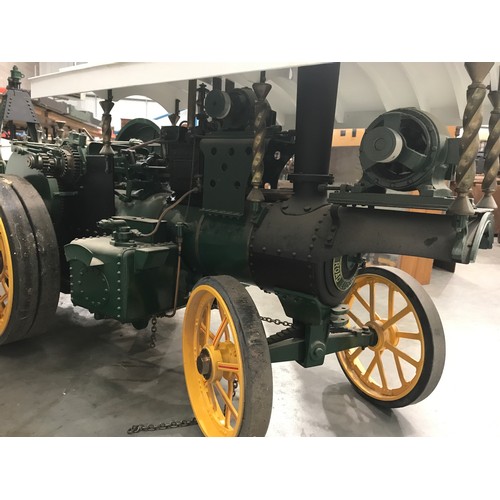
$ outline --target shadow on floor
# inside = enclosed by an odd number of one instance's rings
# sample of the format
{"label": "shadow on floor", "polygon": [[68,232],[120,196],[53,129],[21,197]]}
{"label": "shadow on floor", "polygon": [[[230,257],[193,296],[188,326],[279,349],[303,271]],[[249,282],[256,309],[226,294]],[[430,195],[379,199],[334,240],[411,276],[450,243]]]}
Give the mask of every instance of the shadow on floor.
{"label": "shadow on floor", "polygon": [[325,387],[322,396],[322,403],[331,428],[335,435],[341,437],[401,437],[409,435],[408,429],[412,427],[403,416],[396,414],[395,410],[378,408],[360,398],[349,383],[339,383]]}

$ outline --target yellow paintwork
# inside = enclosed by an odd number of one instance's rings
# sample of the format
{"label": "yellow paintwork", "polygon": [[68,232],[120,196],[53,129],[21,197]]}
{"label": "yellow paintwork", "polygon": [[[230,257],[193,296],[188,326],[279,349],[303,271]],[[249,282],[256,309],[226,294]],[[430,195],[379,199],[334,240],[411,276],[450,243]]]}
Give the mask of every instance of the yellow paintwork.
{"label": "yellow paintwork", "polygon": [[8,325],[11,316],[12,308],[12,299],[14,292],[14,285],[12,277],[12,268],[13,270],[12,260],[8,238],[2,219],[0,217],[0,252],[3,262],[3,268],[0,274],[0,336],[4,334]]}
{"label": "yellow paintwork", "polygon": [[[185,378],[191,405],[198,423],[204,435],[215,437],[228,437],[237,436],[241,427],[243,415],[244,395],[245,397],[242,356],[238,336],[233,319],[227,305],[216,289],[208,285],[202,285],[194,288],[186,307],[183,328],[183,358]],[[203,348],[210,354],[212,371],[207,381],[198,371],[196,361]],[[233,382],[236,378],[238,385],[238,397],[233,397]],[[217,304],[217,309],[211,309],[215,300]]]}
{"label": "yellow paintwork", "polygon": [[[382,401],[394,401],[404,397],[414,389],[422,373],[424,362],[424,339],[422,326],[415,309],[403,291],[391,281],[379,275],[366,273],[358,276],[345,301],[350,307],[349,317],[358,326],[368,326],[377,332],[378,340],[377,344],[364,350],[356,348],[341,352],[337,356],[348,377],[355,386],[372,398]],[[362,321],[356,313],[356,306],[369,315],[369,321]],[[403,368],[404,364],[413,366],[414,373],[407,380]],[[411,322],[416,331],[407,331],[402,328],[402,320]],[[387,300],[384,293],[381,301],[377,303],[376,292],[381,287],[387,294]],[[406,305],[395,308],[396,297]],[[360,292],[364,287],[368,295],[368,301]],[[409,340],[404,347],[400,346],[402,338]],[[378,373],[378,381],[372,377]],[[381,309],[379,315],[377,308]],[[394,380],[398,381],[390,385]],[[410,345],[411,351],[407,350]]]}

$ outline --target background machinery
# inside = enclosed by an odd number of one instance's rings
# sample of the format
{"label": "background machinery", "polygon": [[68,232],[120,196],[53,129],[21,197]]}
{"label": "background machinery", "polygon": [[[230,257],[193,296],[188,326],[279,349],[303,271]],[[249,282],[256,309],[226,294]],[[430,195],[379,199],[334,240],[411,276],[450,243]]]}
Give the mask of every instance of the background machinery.
{"label": "background machinery", "polygon": [[[132,120],[111,142],[110,113],[113,106],[111,91],[103,104],[103,142],[88,142],[85,134],[73,133],[60,145],[16,142],[0,184],[0,344],[23,339],[45,331],[55,311],[60,291],[70,293],[74,304],[88,309],[97,319],[109,318],[143,328],[160,316],[172,317],[179,308],[186,308],[183,329],[183,360],[187,388],[197,422],[206,436],[257,436],[266,434],[272,407],[272,362],[296,361],[306,368],[321,365],[328,354],[336,353],[344,373],[361,395],[379,406],[400,407],[419,402],[430,394],[440,379],[445,359],[444,332],[435,306],[417,281],[397,269],[365,266],[366,252],[405,254],[463,263],[473,262],[479,249],[493,246],[492,208],[476,208],[463,195],[471,164],[464,164],[465,141],[451,138],[432,116],[413,108],[395,109],[380,116],[368,127],[359,152],[364,175],[358,184],[334,188],[328,171],[340,64],[324,64],[298,68],[296,130],[282,131],[266,98],[271,89],[263,73],[251,88],[238,88],[215,81],[212,90],[190,81],[187,122],[178,123],[178,110],[170,116],[173,125],[159,128],[146,120]],[[277,296],[292,324],[267,339],[258,312],[244,285],[253,284]],[[293,189],[277,187],[280,174],[290,158],[294,157]],[[490,69],[484,69],[474,78],[483,80]],[[457,197],[450,188],[450,181],[457,181]],[[464,138],[474,125],[467,124]]]}

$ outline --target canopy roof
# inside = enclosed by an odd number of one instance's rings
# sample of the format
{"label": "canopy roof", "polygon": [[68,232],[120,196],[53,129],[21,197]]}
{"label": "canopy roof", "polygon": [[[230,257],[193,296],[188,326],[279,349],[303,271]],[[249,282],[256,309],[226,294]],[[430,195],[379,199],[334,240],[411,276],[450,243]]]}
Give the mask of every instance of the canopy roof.
{"label": "canopy roof", "polygon": [[[188,81],[192,78],[211,86],[213,77],[233,80],[237,87],[248,86],[259,79],[261,70],[266,70],[266,82],[273,84],[268,99],[277,114],[278,122],[288,129],[295,127],[295,105],[298,67],[320,62],[250,62],[233,63],[232,62],[114,62],[94,64],[90,63],[64,68],[58,72],[31,78],[31,93],[33,98],[92,92],[105,99],[110,89],[115,101],[131,95],[142,95],[160,103],[168,112],[173,112],[175,99],[181,99],[181,109],[187,107]],[[445,125],[461,126],[466,100],[466,90],[471,81],[462,62],[342,62],[335,117],[337,128],[365,128],[381,113],[400,107],[414,107],[429,112]],[[483,83],[498,89],[498,62]],[[491,104],[486,98],[483,109],[483,124],[488,124]]]}

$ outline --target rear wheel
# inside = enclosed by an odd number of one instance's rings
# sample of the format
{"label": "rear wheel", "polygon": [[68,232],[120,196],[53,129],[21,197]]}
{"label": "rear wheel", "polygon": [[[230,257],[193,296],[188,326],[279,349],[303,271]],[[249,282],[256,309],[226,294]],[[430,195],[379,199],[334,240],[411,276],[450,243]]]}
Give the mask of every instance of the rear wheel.
{"label": "rear wheel", "polygon": [[344,372],[359,394],[376,405],[387,407],[401,407],[416,403],[424,399],[433,391],[440,379],[444,367],[445,357],[445,342],[442,324],[435,306],[423,287],[413,278],[399,269],[387,267],[367,267],[358,276],[345,301],[350,307],[349,316],[354,325],[360,327],[366,326],[373,330],[377,337],[376,345],[364,349],[360,347],[337,353],[337,357]]}
{"label": "rear wheel", "polygon": [[272,406],[272,374],[269,351],[265,333],[257,309],[245,288],[234,278],[227,276],[202,278],[193,290],[186,307],[183,329],[183,354],[185,378],[190,400],[195,416],[202,431],[206,436],[223,437],[246,436],[264,436],[269,424]]}
{"label": "rear wheel", "polygon": [[0,344],[21,340],[41,333],[47,329],[57,308],[59,293],[59,266],[57,242],[51,220],[42,199],[30,183],[16,176],[0,176]]}

